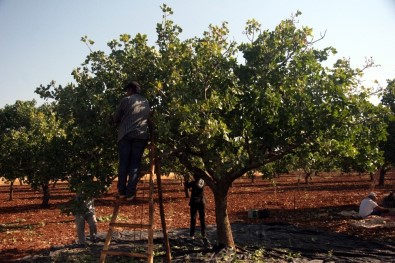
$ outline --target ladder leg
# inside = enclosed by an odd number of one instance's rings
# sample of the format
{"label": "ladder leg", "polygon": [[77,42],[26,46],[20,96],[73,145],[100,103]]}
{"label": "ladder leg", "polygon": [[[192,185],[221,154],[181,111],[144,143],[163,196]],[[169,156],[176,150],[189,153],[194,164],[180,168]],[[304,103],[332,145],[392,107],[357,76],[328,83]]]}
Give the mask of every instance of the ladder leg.
{"label": "ladder leg", "polygon": [[[111,240],[113,231],[113,227],[110,225],[106,238],[100,258],[100,263],[104,263],[107,254],[106,253],[108,250]],[[115,204],[111,221],[111,223],[115,223],[119,210],[120,202],[117,200]]]}
{"label": "ladder leg", "polygon": [[153,263],[153,226],[154,222],[153,218],[154,214],[153,197],[153,187],[154,189],[153,181],[152,176],[153,178],[153,173],[150,173],[149,186],[149,223],[150,227],[148,230],[148,255],[148,263]]}
{"label": "ladder leg", "polygon": [[155,173],[155,147],[156,146],[152,145],[150,151],[150,166],[149,187],[149,223],[150,227],[148,230],[148,247],[147,251],[148,257],[147,263],[153,263],[153,230],[154,218],[153,220],[154,214],[153,194],[154,190],[153,177]]}
{"label": "ladder leg", "polygon": [[161,220],[163,236],[164,238],[164,243],[166,254],[166,261],[167,263],[171,263],[172,259],[171,258],[171,251],[170,246],[167,229],[165,217],[165,215],[163,203],[163,196],[161,178],[161,169],[160,163],[156,155],[155,157],[156,175],[157,183],[159,207]]}
{"label": "ladder leg", "polygon": [[[156,164],[155,151],[155,147],[156,146],[152,145],[150,151],[150,161],[149,186],[149,224],[145,225],[141,224],[116,223],[116,219],[118,214],[121,203],[121,200],[117,200],[115,204],[113,213],[109,228],[100,258],[100,263],[104,263],[106,258],[106,254],[114,255],[135,257],[146,258],[148,263],[153,263],[153,241],[154,211],[154,187],[153,178],[155,174]],[[109,250],[110,245],[113,232],[115,227],[125,227],[140,228],[144,228],[148,230],[148,241],[147,252],[146,254],[138,253],[132,253],[119,251]],[[171,262],[171,257],[169,255],[168,262]]]}

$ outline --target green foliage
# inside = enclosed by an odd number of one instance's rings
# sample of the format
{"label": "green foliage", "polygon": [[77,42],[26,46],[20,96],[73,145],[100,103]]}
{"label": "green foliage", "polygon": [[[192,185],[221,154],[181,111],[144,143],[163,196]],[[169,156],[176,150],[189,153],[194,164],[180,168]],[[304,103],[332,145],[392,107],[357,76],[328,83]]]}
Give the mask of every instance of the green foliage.
{"label": "green foliage", "polygon": [[265,262],[264,259],[265,254],[265,250],[262,248],[255,250],[251,257],[251,259],[255,262],[259,263],[260,262]]}
{"label": "green foliage", "polygon": [[[381,109],[368,103],[367,89],[359,86],[358,80],[364,72],[359,69],[352,69],[348,60],[340,59],[330,68],[322,65],[336,50],[331,47],[316,50],[312,28],[298,26],[296,19],[301,13],[283,21],[272,31],[261,29],[261,25],[255,20],[248,20],[244,33],[249,41],[245,43],[237,43],[231,40],[226,21],[219,26],[211,25],[202,36],[184,40],[179,39],[182,29],[168,18],[174,12],[166,5],[162,5],[163,16],[162,23],[157,24],[157,39],[155,47],[147,46],[147,36],[138,34],[133,37],[126,34],[108,42],[109,54],[99,51],[93,51],[94,42],[85,37],[81,39],[88,47],[90,52],[83,64],[72,72],[76,83],[56,87],[54,83],[40,87],[35,91],[44,98],[55,100],[55,108],[65,128],[66,142],[63,149],[66,154],[65,167],[72,190],[92,188],[92,195],[105,191],[113,179],[116,169],[115,128],[108,125],[107,120],[121,97],[123,84],[132,79],[139,81],[154,110],[155,134],[163,171],[170,171],[174,166],[178,170],[204,179],[215,195],[219,243],[234,246],[226,213],[226,195],[233,181],[248,172],[263,169],[275,174],[279,169],[273,164],[285,158],[308,156],[303,162],[314,164],[325,162],[317,159],[325,152],[324,159],[328,160],[336,154],[353,160],[358,157],[353,166],[367,171],[382,161],[376,144],[384,139]],[[244,57],[244,63],[239,62],[240,57]]]}
{"label": "green foliage", "polygon": [[387,140],[381,143],[380,148],[384,153],[384,165],[385,169],[395,166],[395,79],[393,80],[388,80],[387,85],[384,91],[381,102],[388,110],[388,112],[385,116],[385,122],[388,126],[387,127]]}
{"label": "green foliage", "polygon": [[293,166],[292,165],[292,155],[287,155],[282,158],[272,162],[268,163],[260,168],[258,171],[262,173],[262,177],[265,179],[272,179],[276,177],[279,177],[281,173],[282,174],[287,173],[292,170]]}
{"label": "green foliage", "polygon": [[35,106],[35,102],[23,102],[17,101],[14,105],[8,106],[0,110],[1,143],[0,145],[1,149],[0,154],[1,161],[0,162],[1,175],[5,177],[9,181],[13,181],[18,178],[23,179],[27,175],[23,168],[26,167],[29,159],[29,153],[27,152],[26,145],[29,140],[27,132],[30,130],[31,126],[30,118]]}
{"label": "green foliage", "polygon": [[[18,179],[26,181],[34,189],[47,188],[50,181],[60,180],[64,179],[63,166],[63,156],[62,146],[64,143],[65,134],[55,113],[50,105],[45,105],[38,107],[35,106],[35,101],[30,101],[24,102],[18,101],[13,105],[8,105],[0,111],[1,133],[1,144],[0,165],[1,173],[7,180],[12,181]],[[49,196],[43,196],[43,205],[47,205]]]}

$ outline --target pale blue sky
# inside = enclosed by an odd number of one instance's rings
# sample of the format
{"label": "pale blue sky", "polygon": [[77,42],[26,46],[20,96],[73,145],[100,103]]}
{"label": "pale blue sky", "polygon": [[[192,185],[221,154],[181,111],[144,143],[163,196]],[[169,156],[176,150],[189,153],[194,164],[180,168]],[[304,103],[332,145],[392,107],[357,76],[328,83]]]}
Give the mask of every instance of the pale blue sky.
{"label": "pale blue sky", "polygon": [[301,25],[312,27],[317,39],[326,29],[326,36],[320,43],[318,47],[334,46],[339,52],[334,59],[342,57],[350,58],[353,67],[362,67],[366,57],[372,57],[381,67],[370,70],[366,75],[367,83],[376,78],[385,87],[387,79],[395,79],[395,0],[237,0],[198,0],[194,1],[180,0],[95,0],[0,0],[0,109],[7,104],[14,104],[16,100],[28,100],[35,99],[40,103],[42,102],[33,90],[41,84],[46,85],[53,79],[58,84],[64,85],[73,81],[70,72],[82,63],[89,51],[79,39],[85,35],[96,42],[93,49],[108,51],[106,44],[110,40],[118,38],[120,34],[128,33],[133,36],[137,33],[147,34],[150,42],[154,43],[156,39],[156,23],[161,22],[162,14],[159,7],[163,2],[172,7],[174,13],[172,20],[183,28],[182,38],[201,36],[211,23],[217,25],[225,21],[229,22],[230,34],[238,42],[247,41],[242,33],[247,19],[255,18],[261,23],[264,29],[272,29],[282,20],[299,10],[303,13],[299,20]]}

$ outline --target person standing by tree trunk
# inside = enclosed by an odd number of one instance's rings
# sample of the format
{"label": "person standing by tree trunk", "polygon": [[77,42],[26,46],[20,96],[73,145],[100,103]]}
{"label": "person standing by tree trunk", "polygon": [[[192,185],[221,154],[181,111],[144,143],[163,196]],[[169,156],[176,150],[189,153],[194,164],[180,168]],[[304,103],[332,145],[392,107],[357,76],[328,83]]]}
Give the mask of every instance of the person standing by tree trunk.
{"label": "person standing by tree trunk", "polygon": [[208,245],[208,241],[206,237],[205,211],[205,207],[204,186],[205,185],[204,180],[200,178],[200,179],[185,183],[186,188],[191,188],[191,195],[189,203],[190,209],[190,238],[194,239],[196,223],[197,213],[199,213],[199,217],[201,230],[201,234],[203,238],[205,245]]}
{"label": "person standing by tree trunk", "polygon": [[137,185],[140,175],[140,166],[142,157],[149,138],[150,130],[150,106],[148,101],[145,97],[141,95],[141,90],[140,85],[135,81],[131,81],[125,87],[126,95],[120,102],[112,117],[112,122],[119,125],[118,136],[119,167],[118,170],[118,182],[117,186],[118,192],[118,197],[122,199],[126,198],[129,202],[135,198]]}

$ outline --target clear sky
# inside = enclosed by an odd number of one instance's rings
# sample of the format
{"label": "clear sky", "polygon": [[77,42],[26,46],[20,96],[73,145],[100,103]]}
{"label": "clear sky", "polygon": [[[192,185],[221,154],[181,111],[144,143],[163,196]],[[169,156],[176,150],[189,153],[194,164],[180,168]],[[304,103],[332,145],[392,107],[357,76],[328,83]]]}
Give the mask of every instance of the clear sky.
{"label": "clear sky", "polygon": [[382,86],[386,86],[386,79],[395,79],[395,0],[229,0],[139,0],[0,0],[0,109],[7,104],[14,104],[16,100],[29,100],[36,99],[38,103],[42,102],[34,91],[40,84],[47,85],[53,80],[58,84],[65,85],[72,81],[71,72],[82,63],[89,52],[88,48],[79,40],[85,35],[96,42],[93,49],[108,52],[107,42],[125,33],[133,36],[137,33],[147,34],[151,45],[156,41],[156,24],[162,20],[160,5],[165,3],[173,9],[174,13],[172,20],[183,28],[182,38],[201,36],[210,24],[219,25],[224,21],[229,22],[230,34],[237,42],[247,41],[242,33],[247,20],[254,18],[262,24],[263,29],[272,29],[282,20],[288,18],[299,9],[302,13],[298,24],[313,28],[316,38],[326,31],[326,36],[320,43],[318,47],[334,46],[339,52],[334,59],[343,57],[350,58],[352,67],[362,67],[366,57],[373,57],[374,61],[382,66],[371,70],[365,76],[368,83],[377,78]]}

